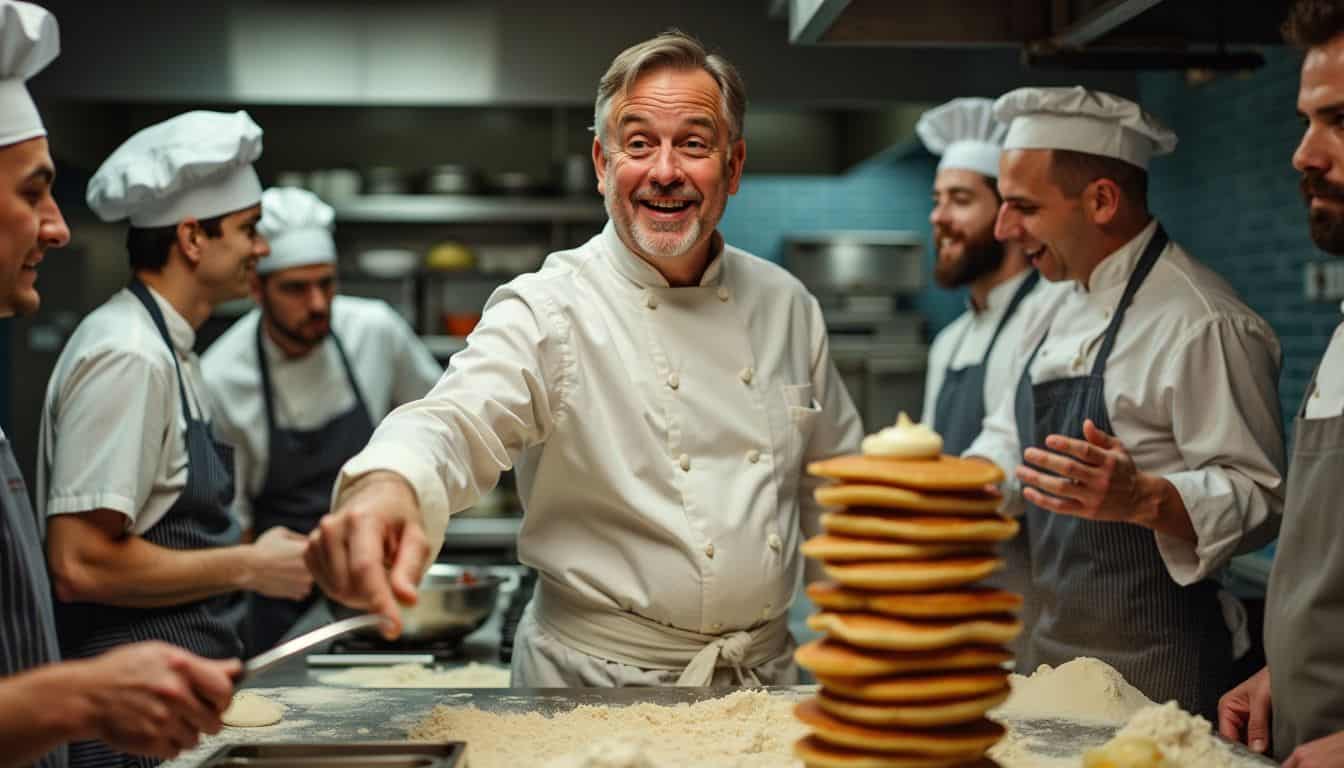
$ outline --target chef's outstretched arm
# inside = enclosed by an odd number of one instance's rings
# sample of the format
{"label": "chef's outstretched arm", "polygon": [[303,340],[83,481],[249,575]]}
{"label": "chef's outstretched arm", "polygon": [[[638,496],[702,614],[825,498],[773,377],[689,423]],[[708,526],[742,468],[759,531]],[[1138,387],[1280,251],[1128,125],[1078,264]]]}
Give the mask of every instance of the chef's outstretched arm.
{"label": "chef's outstretched arm", "polygon": [[384,614],[383,632],[391,639],[401,632],[397,603],[413,603],[420,576],[439,550],[450,515],[473,505],[526,450],[545,441],[568,408],[569,393],[581,376],[568,335],[569,325],[552,299],[554,274],[537,273],[520,278],[495,291],[465,349],[452,356],[449,369],[425,397],[395,409],[378,427],[366,448],[347,462],[337,479],[332,510],[310,537],[308,560],[320,585],[339,602]]}

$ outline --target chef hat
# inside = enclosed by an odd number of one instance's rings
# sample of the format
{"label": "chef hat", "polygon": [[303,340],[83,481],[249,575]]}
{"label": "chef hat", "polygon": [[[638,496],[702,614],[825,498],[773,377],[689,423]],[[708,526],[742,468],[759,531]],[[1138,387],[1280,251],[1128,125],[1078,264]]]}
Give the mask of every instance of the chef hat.
{"label": "chef hat", "polygon": [[279,270],[316,264],[335,263],[337,254],[332,234],[335,210],[314,194],[304,189],[285,187],[271,187],[261,195],[262,217],[258,225],[259,231],[269,240],[270,256],[257,262],[257,274],[268,274]]}
{"label": "chef hat", "polygon": [[46,67],[59,54],[59,36],[56,18],[49,12],[31,3],[0,0],[0,148],[47,134],[25,82]]}
{"label": "chef hat", "polygon": [[927,111],[919,119],[914,129],[929,152],[942,156],[937,169],[953,168],[970,170],[996,179],[999,172],[999,158],[1006,125],[996,120],[993,114],[993,101],[985,98],[958,98]]}
{"label": "chef hat", "polygon": [[169,226],[187,218],[205,219],[237,211],[258,204],[263,189],[251,164],[262,152],[262,131],[243,110],[233,113],[190,111],[137,132],[113,152],[91,178],[86,193],[87,204],[103,221],[130,220],[131,226],[141,228]]}
{"label": "chef hat", "polygon": [[994,114],[999,120],[1010,125],[1003,149],[1061,149],[1115,158],[1146,170],[1151,157],[1165,155],[1174,150],[1177,140],[1176,134],[1132,101],[1108,93],[1076,87],[1020,88],[1001,96],[994,105]]}

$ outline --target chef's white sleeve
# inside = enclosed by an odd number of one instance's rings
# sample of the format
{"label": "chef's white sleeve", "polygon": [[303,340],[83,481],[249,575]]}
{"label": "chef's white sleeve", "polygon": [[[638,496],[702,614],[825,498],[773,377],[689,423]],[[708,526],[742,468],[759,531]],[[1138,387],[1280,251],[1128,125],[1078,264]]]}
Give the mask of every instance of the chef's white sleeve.
{"label": "chef's white sleeve", "polygon": [[397,408],[379,425],[366,448],[346,463],[338,477],[333,500],[338,498],[341,487],[362,475],[379,469],[395,472],[407,480],[417,496],[429,542],[436,552],[441,545],[450,515],[474,504],[525,449],[544,441],[566,410],[566,393],[573,381],[574,356],[566,334],[567,325],[552,301],[544,296],[524,298],[515,283],[498,289],[486,305],[482,319],[468,339],[466,348],[452,356],[449,369],[425,397]]}
{"label": "chef's white sleeve", "polygon": [[1261,548],[1277,535],[1283,509],[1284,444],[1277,384],[1280,359],[1279,344],[1266,325],[1254,318],[1217,317],[1184,335],[1161,370],[1161,396],[1170,403],[1173,437],[1189,470],[1165,474],[1181,496],[1197,536],[1195,544],[1157,532],[1156,543],[1173,580],[1184,586],[1210,577],[1233,556]]}

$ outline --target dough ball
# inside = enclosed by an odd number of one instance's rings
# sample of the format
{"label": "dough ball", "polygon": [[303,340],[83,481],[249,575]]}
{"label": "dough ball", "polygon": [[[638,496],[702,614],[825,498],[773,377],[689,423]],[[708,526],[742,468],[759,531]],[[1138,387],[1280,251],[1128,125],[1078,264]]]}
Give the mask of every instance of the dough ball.
{"label": "dough ball", "polygon": [[222,721],[224,725],[235,727],[256,727],[273,725],[282,719],[283,707],[276,702],[254,693],[244,691],[235,694],[229,707],[222,715]]}

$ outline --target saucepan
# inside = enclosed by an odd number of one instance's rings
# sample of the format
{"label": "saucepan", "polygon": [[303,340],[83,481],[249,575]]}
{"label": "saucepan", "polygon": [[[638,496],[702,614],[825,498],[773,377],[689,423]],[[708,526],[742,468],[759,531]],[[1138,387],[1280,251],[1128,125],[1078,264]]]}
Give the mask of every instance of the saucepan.
{"label": "saucepan", "polygon": [[[401,607],[403,630],[397,642],[401,644],[455,642],[484,625],[496,609],[499,590],[504,579],[484,569],[452,564],[434,563],[419,584],[417,604]],[[333,615],[338,619],[358,615],[359,611],[333,603]],[[374,625],[356,630],[355,634],[370,639],[381,639],[378,627]]]}

